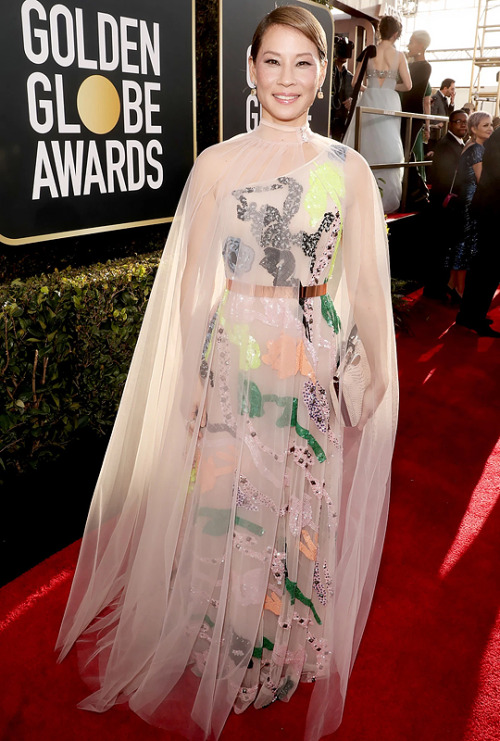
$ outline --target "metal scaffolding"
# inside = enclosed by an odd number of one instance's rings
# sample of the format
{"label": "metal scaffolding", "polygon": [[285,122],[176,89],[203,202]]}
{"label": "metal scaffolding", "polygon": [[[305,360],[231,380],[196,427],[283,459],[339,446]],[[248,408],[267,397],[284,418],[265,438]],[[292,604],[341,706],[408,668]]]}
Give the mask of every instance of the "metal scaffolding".
{"label": "metal scaffolding", "polygon": [[487,100],[495,102],[495,116],[498,116],[499,110],[500,84],[500,74],[497,73],[497,93],[487,92],[481,89],[480,82],[481,71],[485,68],[500,68],[500,48],[491,44],[498,40],[500,33],[499,13],[500,5],[500,0],[479,0],[475,41],[472,60],[472,69],[469,99],[475,101]]}
{"label": "metal scaffolding", "polygon": [[[466,48],[428,49],[426,53],[426,58],[430,63],[435,62],[473,62],[474,58],[474,49],[472,48]],[[492,46],[484,49],[484,55],[489,58],[493,58],[500,59],[500,46]]]}

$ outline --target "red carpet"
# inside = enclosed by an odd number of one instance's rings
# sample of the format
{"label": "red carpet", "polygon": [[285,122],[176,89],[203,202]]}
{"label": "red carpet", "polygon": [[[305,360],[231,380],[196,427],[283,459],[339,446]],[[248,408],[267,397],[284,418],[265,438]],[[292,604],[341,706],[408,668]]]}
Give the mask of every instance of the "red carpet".
{"label": "red carpet", "polygon": [[[421,298],[417,292],[412,300],[408,318],[410,333],[398,337],[401,384],[401,416],[394,463],[392,499],[386,545],[373,607],[351,680],[343,724],[332,741],[498,741],[500,737],[500,621],[499,616],[500,447],[498,443],[500,340],[477,337],[474,333],[452,325],[455,310]],[[78,676],[73,654],[59,666],[52,651],[78,551],[78,542],[44,562],[0,590],[0,654],[2,685],[0,696],[0,738],[7,741],[174,740],[172,735],[150,727],[122,706],[100,716],[74,707],[86,691]],[[268,709],[230,717],[221,740],[301,739],[309,686],[302,686],[289,704],[276,703]],[[491,315],[500,331],[500,301],[498,295]]]}

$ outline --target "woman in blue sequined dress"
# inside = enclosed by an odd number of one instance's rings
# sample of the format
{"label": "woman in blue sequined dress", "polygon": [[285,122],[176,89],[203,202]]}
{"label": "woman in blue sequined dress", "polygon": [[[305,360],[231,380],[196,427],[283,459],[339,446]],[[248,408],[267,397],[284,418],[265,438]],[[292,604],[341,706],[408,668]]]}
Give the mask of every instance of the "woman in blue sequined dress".
{"label": "woman in blue sequined dress", "polygon": [[[395,49],[395,43],[401,34],[402,24],[392,16],[384,16],[381,20],[379,28],[380,41],[377,45],[377,55],[368,61],[364,90],[359,100],[359,105],[391,111],[401,111],[401,102],[398,93],[411,90],[412,84],[405,55]],[[400,133],[401,127],[401,119],[395,116],[374,114],[363,114],[362,119],[360,151],[370,165],[403,162],[404,156]],[[385,214],[398,210],[401,200],[403,168],[376,170],[375,175],[381,193]],[[344,141],[348,146],[354,147],[355,139],[355,115],[350,125]]]}
{"label": "woman in blue sequined dress", "polygon": [[493,131],[491,115],[483,111],[477,111],[468,118],[468,130],[470,138],[461,155],[456,176],[458,232],[459,236],[450,253],[447,260],[447,265],[450,269],[450,279],[448,285],[451,290],[455,289],[461,298],[464,293],[466,273],[470,266],[471,259],[477,254],[478,228],[477,221],[469,209],[481,175],[484,143],[491,135]]}

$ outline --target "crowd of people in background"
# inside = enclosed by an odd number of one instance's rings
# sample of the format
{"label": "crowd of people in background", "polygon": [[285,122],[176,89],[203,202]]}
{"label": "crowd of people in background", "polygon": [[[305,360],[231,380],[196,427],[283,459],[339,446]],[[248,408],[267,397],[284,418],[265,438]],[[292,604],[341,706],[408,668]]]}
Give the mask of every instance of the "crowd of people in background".
{"label": "crowd of people in background", "polygon": [[[431,161],[431,166],[418,165],[409,168],[404,212],[425,210],[429,217],[432,243],[423,295],[433,299],[450,301],[459,307],[456,323],[475,331],[482,336],[500,337],[500,333],[493,330],[487,312],[500,280],[498,249],[492,247],[495,188],[498,195],[500,171],[500,119],[467,103],[461,109],[455,110],[456,80],[446,77],[434,94],[429,81],[432,69],[425,55],[432,39],[425,30],[414,32],[409,40],[407,53],[398,52],[395,46],[402,32],[402,24],[393,16],[384,16],[379,24],[377,45],[373,47],[367,63],[359,57],[354,76],[347,68],[353,45],[345,38],[336,37],[334,68],[332,80],[331,136],[351,146],[355,145],[355,123],[354,110],[356,105],[440,117],[440,119],[363,114],[360,151],[370,164]],[[386,214],[396,212],[401,203],[403,168],[375,170]]]}

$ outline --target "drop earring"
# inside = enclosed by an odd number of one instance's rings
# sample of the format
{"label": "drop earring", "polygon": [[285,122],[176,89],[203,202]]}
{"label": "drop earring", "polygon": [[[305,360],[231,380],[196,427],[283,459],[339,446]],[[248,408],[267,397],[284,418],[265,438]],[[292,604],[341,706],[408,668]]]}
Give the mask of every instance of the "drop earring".
{"label": "drop earring", "polygon": [[321,100],[324,98],[324,94],[321,88],[321,86],[318,90],[317,94],[317,98]]}
{"label": "drop earring", "polygon": [[251,88],[251,94],[252,96],[256,96],[257,94],[257,90],[256,86],[255,86]]}

